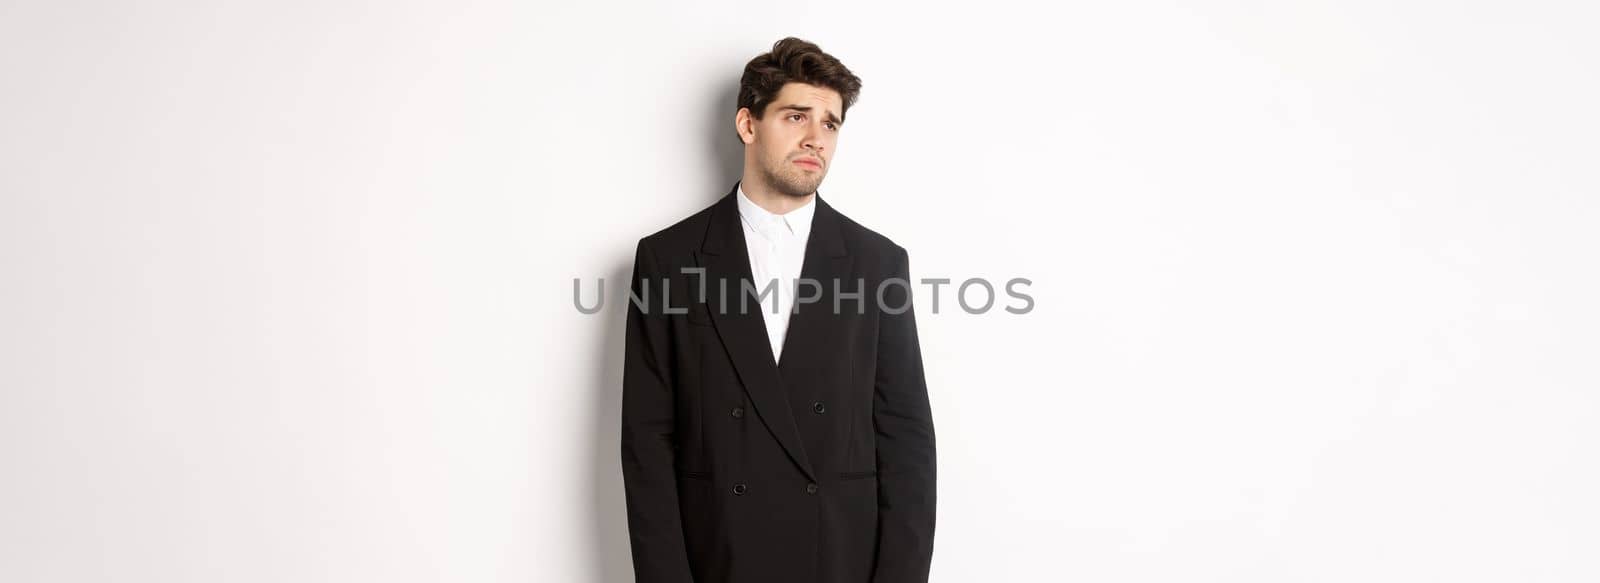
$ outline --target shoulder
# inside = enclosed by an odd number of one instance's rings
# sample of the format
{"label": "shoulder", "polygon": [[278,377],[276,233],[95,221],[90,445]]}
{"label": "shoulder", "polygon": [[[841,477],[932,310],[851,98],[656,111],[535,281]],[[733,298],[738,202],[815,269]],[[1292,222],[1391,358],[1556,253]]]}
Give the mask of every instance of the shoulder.
{"label": "shoulder", "polygon": [[858,256],[858,261],[864,261],[864,265],[875,265],[887,270],[892,270],[896,265],[907,262],[908,250],[886,235],[862,224],[835,208],[841,232],[852,254]]}
{"label": "shoulder", "polygon": [[699,249],[705,239],[716,204],[712,203],[698,211],[670,225],[642,237],[638,241],[638,248],[640,255],[653,257],[663,265],[671,265],[687,263],[695,250]]}

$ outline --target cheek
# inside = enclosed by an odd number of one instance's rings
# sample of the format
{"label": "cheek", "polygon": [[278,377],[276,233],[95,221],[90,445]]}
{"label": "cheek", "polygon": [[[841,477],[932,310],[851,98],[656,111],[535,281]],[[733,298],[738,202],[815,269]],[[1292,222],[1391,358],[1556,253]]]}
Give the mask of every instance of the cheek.
{"label": "cheek", "polygon": [[784,142],[774,140],[767,143],[765,147],[767,157],[772,161],[779,162],[786,160],[790,149],[784,146]]}

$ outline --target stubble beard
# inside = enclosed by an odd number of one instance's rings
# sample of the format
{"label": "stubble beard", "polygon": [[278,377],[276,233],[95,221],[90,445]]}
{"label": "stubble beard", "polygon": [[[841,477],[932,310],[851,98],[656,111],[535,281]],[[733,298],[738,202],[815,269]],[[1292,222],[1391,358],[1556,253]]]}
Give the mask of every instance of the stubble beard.
{"label": "stubble beard", "polygon": [[813,194],[817,189],[824,176],[819,170],[815,178],[808,177],[802,170],[795,168],[793,163],[787,160],[782,160],[780,169],[765,165],[761,170],[764,178],[775,191],[786,196],[801,197]]}

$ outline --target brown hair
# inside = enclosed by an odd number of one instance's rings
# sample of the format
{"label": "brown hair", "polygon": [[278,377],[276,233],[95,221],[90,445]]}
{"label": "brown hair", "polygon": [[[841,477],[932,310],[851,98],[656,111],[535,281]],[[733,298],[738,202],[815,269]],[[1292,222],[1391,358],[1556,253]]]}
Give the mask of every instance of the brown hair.
{"label": "brown hair", "polygon": [[748,62],[741,77],[736,109],[748,107],[756,120],[762,119],[764,111],[786,83],[797,82],[833,89],[840,95],[842,102],[840,117],[841,124],[849,108],[857,99],[862,81],[837,59],[821,50],[816,44],[793,37],[787,37],[776,42],[770,52],[759,55]]}

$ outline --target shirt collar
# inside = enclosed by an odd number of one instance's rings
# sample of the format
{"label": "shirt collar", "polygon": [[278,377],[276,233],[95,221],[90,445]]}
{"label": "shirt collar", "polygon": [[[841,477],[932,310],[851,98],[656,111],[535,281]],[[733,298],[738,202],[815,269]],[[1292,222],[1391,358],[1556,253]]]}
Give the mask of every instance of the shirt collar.
{"label": "shirt collar", "polygon": [[808,237],[816,207],[816,195],[812,196],[806,204],[787,213],[780,215],[769,212],[752,201],[744,191],[741,183],[738,187],[738,194],[737,199],[739,211],[742,217],[753,225],[776,218],[779,223],[786,225],[795,236],[803,240]]}

